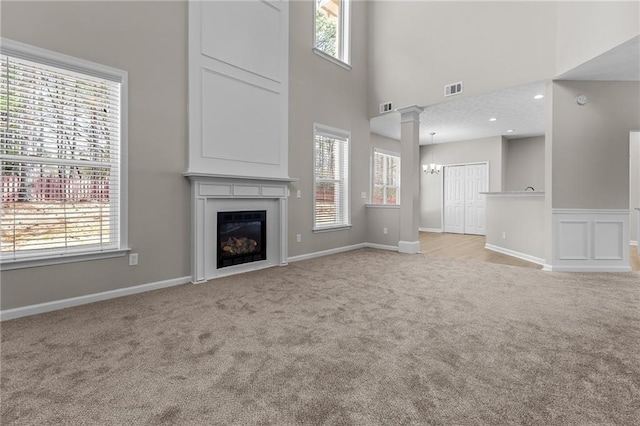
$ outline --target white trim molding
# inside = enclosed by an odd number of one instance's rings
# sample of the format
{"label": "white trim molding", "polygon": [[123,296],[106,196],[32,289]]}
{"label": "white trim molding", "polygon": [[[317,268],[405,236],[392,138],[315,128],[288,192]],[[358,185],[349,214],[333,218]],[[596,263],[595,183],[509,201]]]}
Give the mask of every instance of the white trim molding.
{"label": "white trim molding", "polygon": [[440,228],[429,228],[419,227],[419,232],[424,232],[439,233],[443,233],[443,230]]}
{"label": "white trim molding", "polygon": [[316,258],[345,252],[365,248],[369,248],[382,250],[395,251],[399,251],[397,246],[377,244],[375,243],[360,243],[352,245],[340,247],[301,255],[289,257],[287,262],[294,262]]}
{"label": "white trim molding", "polygon": [[0,311],[0,321],[9,320],[63,309],[86,304],[102,301],[135,294],[189,283],[191,278],[190,276],[178,278],[150,283],[103,292],[43,303],[5,310]]}
{"label": "white trim molding", "polygon": [[553,247],[551,260],[543,269],[551,271],[582,272],[622,272],[631,271],[629,255],[629,210],[625,209],[552,209],[552,229]]}
{"label": "white trim molding", "polygon": [[398,244],[398,252],[408,254],[416,254],[420,252],[420,242],[418,241],[399,241]]}
{"label": "white trim molding", "polygon": [[288,262],[294,262],[316,258],[331,255],[345,252],[359,249],[367,247],[367,243],[361,243],[353,245],[340,247],[331,249],[294,256],[288,258]]}
{"label": "white trim molding", "polygon": [[490,244],[485,244],[485,248],[492,251],[503,254],[523,260],[543,266],[545,265],[545,260],[534,256],[519,252],[508,249]]}
{"label": "white trim molding", "polygon": [[394,251],[398,252],[398,246],[386,245],[374,243],[365,243],[365,247],[370,248],[382,250]]}

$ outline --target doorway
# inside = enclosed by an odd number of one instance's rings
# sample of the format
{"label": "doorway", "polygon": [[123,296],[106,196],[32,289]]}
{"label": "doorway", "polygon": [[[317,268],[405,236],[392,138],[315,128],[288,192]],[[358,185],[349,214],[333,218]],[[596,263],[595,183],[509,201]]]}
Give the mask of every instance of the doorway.
{"label": "doorway", "polygon": [[443,212],[444,232],[462,234],[486,235],[486,197],[480,192],[486,192],[488,188],[488,163],[444,166],[444,205]]}

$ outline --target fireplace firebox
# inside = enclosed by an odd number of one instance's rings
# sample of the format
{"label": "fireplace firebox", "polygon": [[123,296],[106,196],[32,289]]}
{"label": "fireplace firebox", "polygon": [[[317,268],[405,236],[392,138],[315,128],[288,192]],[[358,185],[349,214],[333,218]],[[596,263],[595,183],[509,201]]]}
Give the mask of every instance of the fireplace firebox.
{"label": "fireplace firebox", "polygon": [[236,265],[257,261],[266,260],[266,211],[261,211],[217,212],[217,243],[217,269],[221,268]]}

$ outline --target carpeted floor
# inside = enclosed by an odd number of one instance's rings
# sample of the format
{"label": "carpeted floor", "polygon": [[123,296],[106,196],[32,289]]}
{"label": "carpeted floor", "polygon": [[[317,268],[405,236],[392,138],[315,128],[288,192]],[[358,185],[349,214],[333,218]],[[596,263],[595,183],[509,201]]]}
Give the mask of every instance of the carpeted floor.
{"label": "carpeted floor", "polygon": [[632,425],[640,418],[640,274],[565,274],[424,255],[409,256],[380,250],[364,249],[194,285],[186,285],[2,323],[1,372],[1,424],[194,424],[326,424],[353,425],[438,424]]}

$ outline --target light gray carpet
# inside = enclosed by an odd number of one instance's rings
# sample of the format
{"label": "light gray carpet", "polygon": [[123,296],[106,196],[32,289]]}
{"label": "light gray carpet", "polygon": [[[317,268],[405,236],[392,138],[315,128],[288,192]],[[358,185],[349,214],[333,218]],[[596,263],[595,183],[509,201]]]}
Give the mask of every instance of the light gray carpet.
{"label": "light gray carpet", "polygon": [[640,274],[563,274],[476,262],[365,249],[217,280],[201,285],[186,285],[2,323],[1,384],[1,424],[243,424],[332,424],[349,425],[404,424],[569,425],[636,424],[640,414]]}

